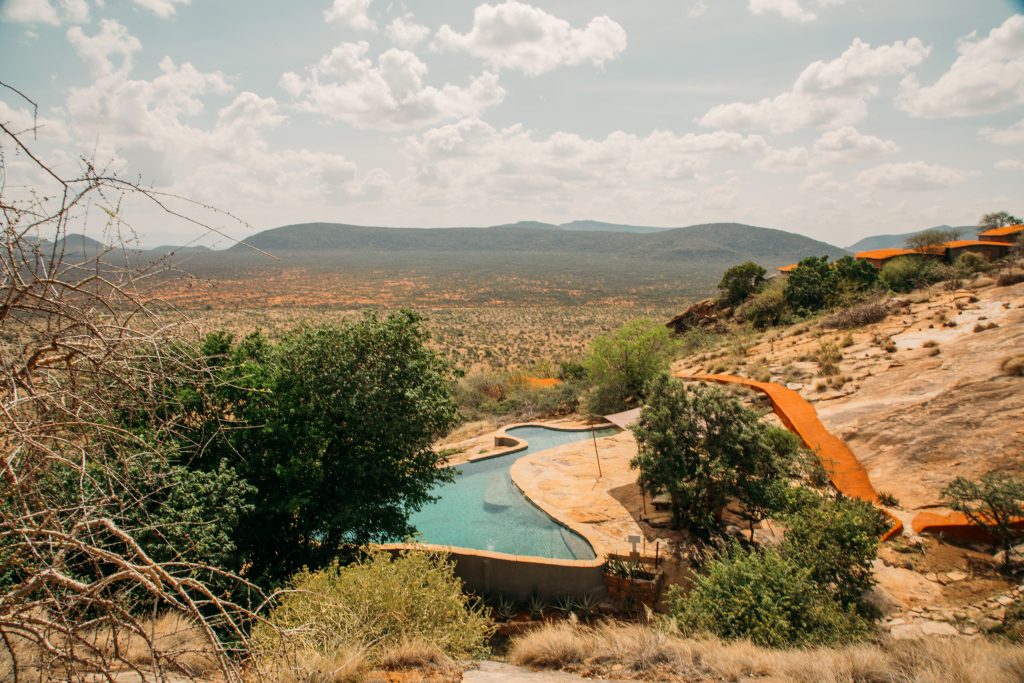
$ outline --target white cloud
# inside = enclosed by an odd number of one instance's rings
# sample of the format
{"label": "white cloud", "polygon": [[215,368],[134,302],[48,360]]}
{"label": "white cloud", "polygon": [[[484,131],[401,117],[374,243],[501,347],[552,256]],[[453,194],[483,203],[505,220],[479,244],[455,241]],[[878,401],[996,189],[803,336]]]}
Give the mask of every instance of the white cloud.
{"label": "white cloud", "polygon": [[968,178],[970,174],[947,166],[922,162],[918,161],[886,164],[862,171],[857,177],[858,184],[875,189],[905,191],[922,191],[946,188],[962,182]]}
{"label": "white cloud", "polygon": [[70,23],[76,24],[87,23],[89,20],[90,12],[87,0],[60,0],[60,3],[64,19]]}
{"label": "white cloud", "polygon": [[406,140],[406,152],[417,196],[426,204],[467,206],[473,209],[494,211],[496,206],[517,214],[525,206],[543,204],[548,210],[591,211],[603,216],[623,216],[622,206],[666,207],[668,211],[682,211],[681,201],[690,210],[727,205],[736,196],[738,180],[711,186],[706,183],[715,176],[710,169],[716,159],[763,153],[767,146],[763,138],[721,131],[682,135],[660,130],[643,136],[617,131],[602,138],[587,138],[566,131],[543,136],[518,125],[500,129],[478,119],[469,119],[426,131]]}
{"label": "white cloud", "polygon": [[412,13],[408,13],[400,17],[396,17],[388,26],[386,30],[388,36],[392,42],[400,47],[409,48],[414,47],[426,39],[430,32],[429,28],[414,21]]}
{"label": "white cloud", "polygon": [[623,27],[606,16],[595,17],[582,29],[574,28],[566,21],[533,6],[511,0],[498,5],[482,4],[475,9],[472,27],[468,33],[460,34],[446,24],[442,26],[435,37],[434,46],[439,49],[461,50],[488,61],[493,67],[514,70],[532,77],[547,72],[559,66],[588,64],[599,66],[618,57],[626,49],[627,37]]}
{"label": "white cloud", "polygon": [[8,0],[3,6],[0,16],[5,20],[23,23],[44,23],[58,26],[60,20],[56,10],[48,0]]}
{"label": "white cloud", "polygon": [[[100,29],[94,36],[88,36],[78,25],[67,30],[67,39],[79,55],[85,62],[94,78],[110,75],[119,72],[127,73],[132,69],[134,53],[141,49],[142,45],[139,40],[129,33],[126,27],[115,20],[103,19],[100,25]],[[120,56],[120,64],[115,65],[112,56]]]}
{"label": "white cloud", "polygon": [[323,12],[326,23],[337,23],[358,30],[368,30],[373,31],[377,30],[377,25],[368,15],[368,10],[372,0],[333,0],[332,6]]}
{"label": "white cloud", "polygon": [[1001,145],[1009,145],[1024,144],[1024,119],[1004,129],[983,128],[980,132],[985,137],[994,144]]}
{"label": "white cloud", "polygon": [[972,33],[958,43],[957,49],[959,56],[947,72],[930,86],[922,86],[916,75],[909,75],[903,82],[895,103],[898,108],[916,117],[923,118],[964,117],[996,112],[1024,103],[1024,15],[1019,14],[1010,17],[981,40],[976,40],[976,34]]}
{"label": "white cloud", "polygon": [[505,95],[496,75],[486,72],[474,79],[465,87],[447,84],[438,88],[422,83],[428,68],[414,53],[393,48],[380,55],[376,64],[365,56],[370,46],[365,42],[342,43],[309,69],[305,77],[289,72],[282,76],[281,85],[290,95],[299,100],[301,108],[350,123],[356,127],[389,130],[430,125],[449,119],[475,116],[487,108],[501,102]]}
{"label": "white cloud", "polygon": [[833,160],[842,160],[866,158],[898,152],[900,147],[893,141],[861,133],[851,126],[846,126],[841,128],[825,132],[815,141],[814,148],[816,153],[829,156]]}
{"label": "white cloud", "polygon": [[853,125],[867,115],[867,100],[878,95],[877,80],[902,74],[922,61],[931,51],[918,38],[875,47],[855,38],[850,47],[834,60],[813,62],[801,72],[790,91],[755,102],[737,102],[715,106],[699,119],[700,125],[733,129],[768,129],[778,134],[808,127],[832,127]]}
{"label": "white cloud", "polygon": [[91,86],[71,90],[66,109],[76,139],[88,142],[88,153],[97,155],[100,164],[110,164],[115,171],[127,168],[142,174],[142,182],[218,206],[229,196],[235,211],[260,213],[252,207],[313,206],[361,201],[377,197],[390,184],[390,176],[377,168],[365,174],[342,155],[293,147],[273,149],[266,134],[288,119],[275,99],[250,92],[239,92],[230,103],[217,109],[211,124],[200,123],[209,109],[209,100],[229,94],[233,90],[224,73],[200,71],[190,64],[177,65],[166,56],[160,63],[160,73],[151,80],[133,79],[128,68],[103,69]]}
{"label": "white cloud", "polygon": [[805,147],[795,146],[787,149],[773,149],[769,151],[759,160],[754,164],[757,169],[768,171],[785,171],[798,169],[810,165],[812,161],[810,153]]}
{"label": "white cloud", "polygon": [[[748,5],[749,10],[755,15],[776,14],[787,20],[803,23],[815,22],[819,17],[814,12],[804,8],[805,0],[749,0]],[[825,8],[844,4],[847,0],[815,0],[813,4],[820,8]]]}
{"label": "white cloud", "polygon": [[833,173],[829,171],[825,171],[807,176],[801,184],[800,188],[805,191],[817,193],[830,193],[839,192],[845,190],[847,186],[835,179]]}
{"label": "white cloud", "polygon": [[168,19],[176,14],[176,5],[186,5],[190,4],[191,0],[131,0],[138,6],[148,10],[160,18]]}
{"label": "white cloud", "polygon": [[705,0],[697,0],[688,7],[687,14],[690,18],[697,18],[703,16],[709,8],[708,2]]}
{"label": "white cloud", "polygon": [[1024,160],[1018,159],[1004,159],[996,162],[993,166],[997,169],[1004,170],[1017,170],[1024,169]]}

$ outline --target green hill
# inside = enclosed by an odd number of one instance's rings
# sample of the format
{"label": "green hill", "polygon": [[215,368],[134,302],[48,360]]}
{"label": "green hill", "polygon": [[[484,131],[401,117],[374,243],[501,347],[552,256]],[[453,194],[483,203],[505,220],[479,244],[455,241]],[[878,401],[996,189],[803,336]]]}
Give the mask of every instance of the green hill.
{"label": "green hill", "polygon": [[321,256],[331,252],[356,253],[379,253],[456,254],[460,253],[559,254],[571,260],[601,255],[648,260],[729,264],[746,260],[756,260],[767,266],[778,266],[811,255],[842,256],[845,251],[834,246],[786,231],[732,223],[707,224],[642,233],[619,232],[606,228],[599,230],[568,229],[538,223],[514,224],[483,228],[387,228],[328,223],[308,223],[278,227],[257,234],[229,250],[238,253],[246,251],[246,244],[274,254],[291,262],[298,258],[296,252],[315,252]]}

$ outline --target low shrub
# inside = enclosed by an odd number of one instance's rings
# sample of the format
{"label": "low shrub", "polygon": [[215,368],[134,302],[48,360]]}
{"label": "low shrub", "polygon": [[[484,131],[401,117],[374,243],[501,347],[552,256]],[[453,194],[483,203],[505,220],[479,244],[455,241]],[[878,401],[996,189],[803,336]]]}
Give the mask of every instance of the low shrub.
{"label": "low shrub", "polygon": [[838,364],[842,361],[843,356],[839,348],[835,343],[826,341],[820,341],[819,348],[815,354],[814,358],[819,368],[819,375],[824,376],[832,376],[839,373],[839,368]]}
{"label": "low shrub", "polygon": [[737,309],[737,317],[741,320],[749,323],[759,330],[785,323],[789,317],[789,313],[784,295],[784,283],[774,280],[769,283],[758,293],[753,296]]}
{"label": "low shrub", "polygon": [[852,329],[880,322],[888,316],[889,312],[888,306],[884,303],[875,301],[858,304],[839,310],[827,318],[823,323],[824,327],[840,329]]}
{"label": "low shrub", "polygon": [[940,264],[933,259],[915,256],[903,256],[889,261],[883,266],[879,274],[879,281],[891,291],[903,293],[929,285],[944,279],[945,274]]}
{"label": "low shrub", "polygon": [[999,275],[997,279],[997,285],[1001,287],[1014,285],[1024,281],[1024,271],[1012,271],[1010,272],[1005,272]]}
{"label": "low shrub", "polygon": [[867,631],[867,622],[853,613],[845,612],[812,578],[812,568],[801,566],[777,549],[749,550],[734,546],[711,562],[704,572],[696,577],[692,590],[686,595],[675,585],[669,591],[670,615],[681,632],[695,634],[706,633],[729,639],[748,639],[757,645],[769,647],[786,647],[843,642],[858,638]]}
{"label": "low shrub", "polygon": [[289,591],[283,594],[269,615],[268,623],[257,626],[253,635],[254,650],[259,657],[277,659],[283,652],[288,660],[297,653],[316,653],[328,657],[337,652],[357,650],[371,663],[379,662],[385,652],[413,643],[455,659],[478,657],[487,654],[487,643],[495,628],[487,615],[487,608],[462,592],[462,583],[454,574],[454,566],[442,555],[408,550],[394,558],[388,553],[376,550],[357,563],[344,567],[337,564],[319,571],[303,570],[293,577]]}
{"label": "low shrub", "polygon": [[958,257],[952,266],[959,277],[968,277],[977,273],[986,272],[991,269],[991,264],[982,255],[971,252],[965,252]]}

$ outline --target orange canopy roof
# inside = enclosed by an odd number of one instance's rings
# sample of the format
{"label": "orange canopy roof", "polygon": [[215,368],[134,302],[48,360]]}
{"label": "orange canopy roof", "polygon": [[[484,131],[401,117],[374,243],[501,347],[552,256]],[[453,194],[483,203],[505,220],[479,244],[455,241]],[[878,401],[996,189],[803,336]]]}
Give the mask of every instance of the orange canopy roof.
{"label": "orange canopy roof", "polygon": [[911,249],[890,248],[866,251],[855,254],[855,258],[860,259],[874,259],[883,260],[899,256],[915,254],[920,254],[921,252]]}
{"label": "orange canopy roof", "polygon": [[1006,248],[1011,246],[1005,243],[977,240],[958,240],[944,243],[941,246],[948,248],[961,248],[969,246],[992,246]]}
{"label": "orange canopy roof", "polygon": [[1018,225],[1013,225],[987,230],[978,234],[979,237],[985,237],[1004,236],[1024,232],[1024,224],[1016,224]]}
{"label": "orange canopy roof", "polygon": [[794,263],[777,268],[778,271],[783,272],[791,272],[799,265]]}

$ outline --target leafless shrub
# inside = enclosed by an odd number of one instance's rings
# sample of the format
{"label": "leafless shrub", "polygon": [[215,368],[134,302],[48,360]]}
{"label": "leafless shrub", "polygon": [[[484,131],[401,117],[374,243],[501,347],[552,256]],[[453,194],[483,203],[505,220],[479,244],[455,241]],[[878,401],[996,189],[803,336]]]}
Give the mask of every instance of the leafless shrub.
{"label": "leafless shrub", "polygon": [[852,329],[880,322],[888,316],[889,308],[885,303],[876,301],[857,304],[840,310],[833,314],[822,323],[825,328]]}
{"label": "leafless shrub", "polygon": [[[0,665],[11,680],[28,675],[41,680],[113,680],[118,671],[131,671],[146,680],[169,672],[202,677],[217,668],[227,680],[240,680],[236,653],[245,649],[247,630],[264,598],[256,587],[219,569],[183,560],[158,561],[137,540],[144,535],[161,537],[163,530],[145,513],[148,497],[172,484],[161,479],[159,464],[168,462],[168,440],[189,417],[165,414],[144,436],[118,426],[117,414],[127,406],[156,408],[160,383],[205,372],[191,362],[189,353],[174,353],[177,331],[156,314],[161,305],[145,295],[149,280],[169,263],[135,263],[125,237],[131,228],[119,215],[125,198],[146,201],[201,230],[211,229],[171,207],[180,199],[127,182],[83,159],[78,174],[64,178],[30,148],[33,130],[14,130],[0,120],[0,509]],[[85,226],[96,215],[102,216],[104,240],[114,247],[68,239],[71,227]],[[142,486],[127,473],[147,472],[147,486]]]}

